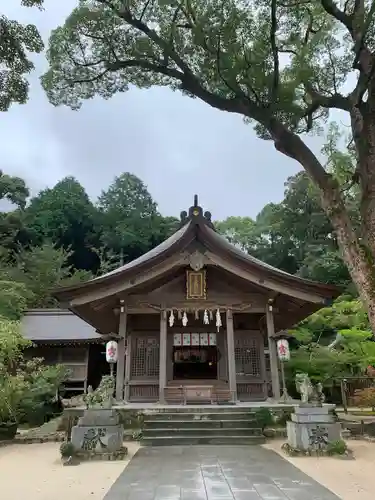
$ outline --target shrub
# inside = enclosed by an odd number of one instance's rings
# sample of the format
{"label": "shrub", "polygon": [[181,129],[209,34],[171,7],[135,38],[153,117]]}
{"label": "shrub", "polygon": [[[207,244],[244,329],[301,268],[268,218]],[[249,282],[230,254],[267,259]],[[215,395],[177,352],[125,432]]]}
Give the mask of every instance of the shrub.
{"label": "shrub", "polygon": [[272,426],[274,423],[274,419],[272,414],[268,408],[260,408],[260,409],[256,411],[255,416],[257,422],[262,428],[263,430],[265,427]]}
{"label": "shrub", "polygon": [[70,442],[63,442],[60,446],[60,453],[62,458],[68,458],[75,455],[76,451],[72,443]]}
{"label": "shrub", "polygon": [[287,422],[291,420],[291,416],[294,412],[294,410],[290,409],[283,409],[278,415],[276,419],[276,423],[277,425],[285,427]]}
{"label": "shrub", "polygon": [[32,425],[40,425],[58,412],[58,390],[68,375],[68,371],[63,365],[43,366],[42,359],[38,359],[34,359],[25,363],[23,367],[24,377],[27,382],[27,386],[24,392],[23,398],[20,404],[20,421],[28,423]]}
{"label": "shrub", "polygon": [[26,384],[22,375],[12,375],[5,371],[0,369],[0,423],[19,422],[19,409],[23,396],[25,390]]}
{"label": "shrub", "polygon": [[326,450],[328,455],[343,455],[347,453],[348,449],[346,444],[345,441],[341,440],[336,440],[338,441],[333,441],[328,443],[327,446],[327,450]]}
{"label": "shrub", "polygon": [[372,411],[375,411],[375,387],[370,387],[368,388],[360,389],[355,391],[353,401],[354,401],[354,405],[359,407],[362,408],[366,408],[371,407]]}
{"label": "shrub", "polygon": [[58,388],[65,379],[68,373],[64,367],[58,366],[43,366],[41,359],[34,359],[26,362],[23,357],[23,349],[29,346],[30,342],[24,339],[20,332],[20,326],[18,322],[0,318],[0,422],[27,422],[30,418],[30,423],[39,424],[43,423],[46,411],[50,411],[57,394]]}

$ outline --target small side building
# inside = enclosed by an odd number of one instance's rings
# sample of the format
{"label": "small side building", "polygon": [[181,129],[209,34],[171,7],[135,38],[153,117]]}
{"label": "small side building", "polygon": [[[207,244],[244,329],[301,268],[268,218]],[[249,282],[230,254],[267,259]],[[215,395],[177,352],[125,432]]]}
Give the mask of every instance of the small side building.
{"label": "small side building", "polygon": [[43,358],[45,363],[49,365],[60,364],[64,365],[69,369],[70,375],[65,385],[66,392],[71,395],[86,392],[88,385],[92,385],[95,389],[100,382],[101,377],[109,372],[108,365],[105,360],[105,339],[90,325],[68,310],[58,309],[33,309],[26,312],[21,323],[21,329],[23,336],[32,342],[33,346],[27,349],[25,355],[30,358]]}

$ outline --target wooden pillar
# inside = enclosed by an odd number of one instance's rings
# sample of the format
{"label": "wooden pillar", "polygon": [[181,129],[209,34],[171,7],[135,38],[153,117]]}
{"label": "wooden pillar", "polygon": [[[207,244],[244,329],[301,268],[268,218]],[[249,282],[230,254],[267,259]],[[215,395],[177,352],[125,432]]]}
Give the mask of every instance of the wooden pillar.
{"label": "wooden pillar", "polygon": [[226,315],[227,346],[228,365],[228,369],[229,389],[233,398],[233,402],[237,402],[237,390],[236,373],[235,360],[234,337],[233,314],[231,310],[227,310]]}
{"label": "wooden pillar", "polygon": [[276,344],[274,337],[275,330],[274,326],[274,322],[273,311],[272,305],[268,304],[266,310],[266,316],[267,330],[269,350],[270,362],[271,375],[272,389],[273,398],[278,401],[281,397],[280,388],[280,384],[278,364],[278,358]]}
{"label": "wooden pillar", "polygon": [[132,335],[133,334],[129,333],[126,338],[125,343],[125,373],[124,396],[124,401],[127,402],[129,401],[130,392],[129,381],[130,383],[131,369],[132,344]]}
{"label": "wooden pillar", "polygon": [[167,368],[166,364],[167,358],[167,312],[164,310],[162,310],[160,316],[160,333],[159,356],[159,402],[164,404],[165,400],[165,389],[167,381]]}
{"label": "wooden pillar", "polygon": [[124,386],[125,364],[125,350],[126,338],[127,316],[126,308],[122,300],[121,302],[119,320],[119,326],[118,333],[119,337],[118,344],[118,357],[116,375],[116,401],[123,401],[124,397]]}

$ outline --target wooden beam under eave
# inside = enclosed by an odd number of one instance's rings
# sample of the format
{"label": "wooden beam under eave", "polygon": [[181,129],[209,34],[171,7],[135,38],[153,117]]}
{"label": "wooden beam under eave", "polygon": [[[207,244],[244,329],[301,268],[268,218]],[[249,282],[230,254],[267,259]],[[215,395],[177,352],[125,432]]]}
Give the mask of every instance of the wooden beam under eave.
{"label": "wooden beam under eave", "polygon": [[[186,310],[187,312],[197,310],[203,311],[205,309],[212,310],[218,307],[223,311],[229,306],[222,305],[218,306],[210,305],[192,306],[194,305],[186,306],[179,305],[173,304],[166,304],[166,309],[169,310],[175,309],[173,310]],[[249,306],[247,307],[243,307],[233,308],[233,313],[243,313],[260,314],[265,313],[267,307],[253,307]],[[158,310],[155,308],[145,308],[134,306],[128,305],[128,314],[159,314]]]}
{"label": "wooden beam under eave", "polygon": [[70,306],[73,307],[80,306],[86,304],[128,291],[137,286],[154,279],[170,271],[174,267],[186,265],[187,256],[184,254],[178,254],[180,255],[174,256],[153,268],[147,273],[142,273],[131,278],[111,285],[99,284],[97,289],[87,293],[82,294],[82,296],[77,297],[70,302]]}
{"label": "wooden beam under eave", "polygon": [[211,252],[207,251],[206,254],[210,259],[212,263],[226,270],[231,273],[258,285],[260,285],[266,289],[285,295],[297,298],[304,301],[312,303],[321,304],[325,304],[325,297],[314,293],[298,290],[292,286],[287,286],[269,278],[265,278],[259,274],[256,274],[250,271],[246,271],[239,267],[232,264]]}

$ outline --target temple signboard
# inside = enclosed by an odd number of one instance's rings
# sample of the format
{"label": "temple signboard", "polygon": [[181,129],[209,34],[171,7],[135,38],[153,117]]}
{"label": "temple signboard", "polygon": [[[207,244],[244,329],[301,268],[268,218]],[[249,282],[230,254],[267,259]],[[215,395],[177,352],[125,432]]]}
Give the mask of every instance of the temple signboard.
{"label": "temple signboard", "polygon": [[195,271],[191,270],[186,270],[186,300],[206,300],[206,271],[204,270]]}

